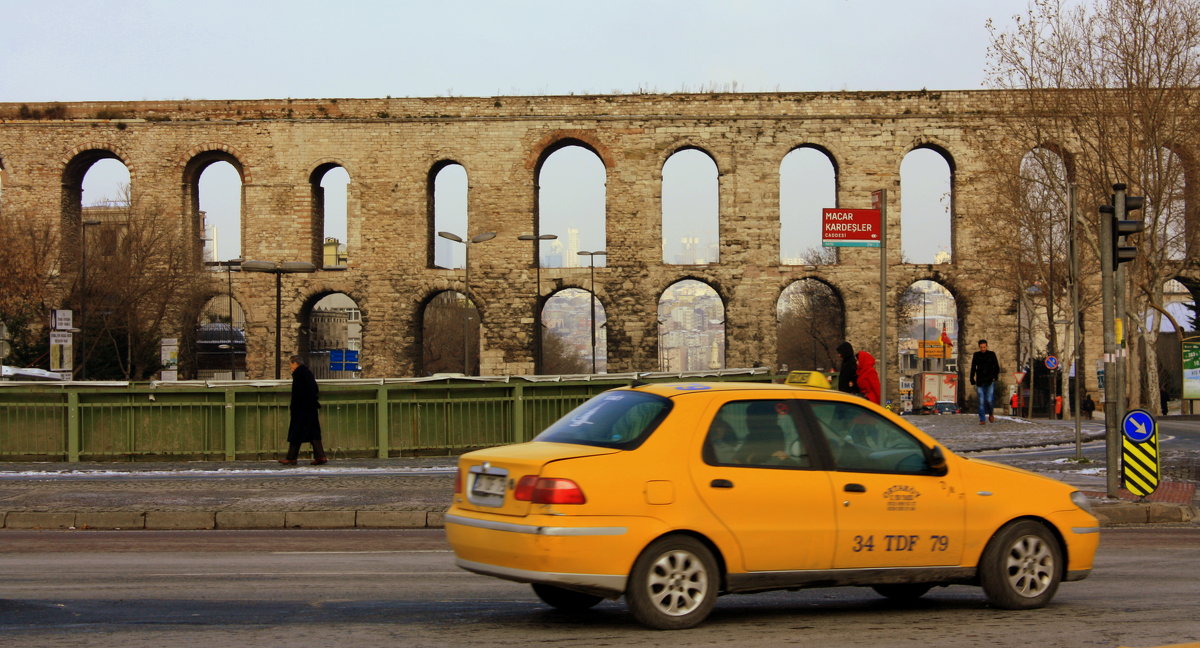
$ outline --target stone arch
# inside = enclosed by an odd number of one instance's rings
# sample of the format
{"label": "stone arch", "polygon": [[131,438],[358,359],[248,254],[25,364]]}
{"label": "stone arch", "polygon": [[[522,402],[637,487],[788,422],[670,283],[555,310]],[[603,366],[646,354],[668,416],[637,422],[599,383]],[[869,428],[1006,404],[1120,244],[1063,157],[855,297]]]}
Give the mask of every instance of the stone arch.
{"label": "stone arch", "polygon": [[540,139],[532,148],[534,154],[527,163],[528,168],[534,171],[535,180],[538,171],[549,157],[562,148],[573,146],[578,146],[588,150],[597,156],[603,165],[606,172],[613,168],[612,159],[612,152],[606,144],[602,143],[595,133],[590,131],[565,131],[559,130],[549,134]]}
{"label": "stone arch", "polygon": [[[966,310],[952,284],[943,277],[934,274],[915,279],[900,290],[897,296],[897,313],[896,350],[900,376],[911,376],[923,372],[961,372],[963,315]],[[951,343],[947,348],[942,337],[943,329]],[[914,400],[913,405],[922,405]]]}
{"label": "stone arch", "polygon": [[[901,189],[901,242],[902,256],[906,262],[920,264],[953,262],[956,238],[954,223],[956,195],[956,161],[947,147],[931,140],[926,140],[916,144],[903,155],[900,165]],[[921,159],[932,153],[945,164],[945,182],[940,178],[928,178],[925,173],[934,173],[934,169],[912,169],[906,174],[904,166],[914,163],[920,166],[932,166],[930,159]],[[942,249],[930,250],[916,247],[916,240],[937,246]],[[920,236],[906,236],[913,231],[920,231]],[[941,177],[941,170],[938,166],[936,173]]]}
{"label": "stone arch", "polygon": [[[454,269],[463,267],[454,260],[454,251],[458,248],[450,241],[437,236],[437,231],[449,231],[467,239],[472,235],[470,228],[469,197],[470,189],[470,174],[465,164],[453,158],[443,158],[431,165],[426,180],[427,267]],[[458,187],[443,185],[439,191],[439,178],[443,171],[451,170],[456,167],[462,170],[462,180],[461,193],[457,191],[450,195],[449,191]],[[454,178],[446,177],[443,182],[452,182]],[[461,225],[457,217],[461,208]],[[444,204],[439,205],[439,196]]]}
{"label": "stone arch", "polygon": [[[663,264],[678,265],[710,265],[720,263],[721,233],[721,170],[715,155],[700,146],[685,145],[676,148],[663,161],[659,169],[662,259]],[[676,170],[668,171],[668,166],[674,166]],[[711,164],[711,169],[704,162]],[[711,179],[707,175],[711,171]]]}
{"label": "stone arch", "polygon": [[343,161],[333,158],[326,158],[313,166],[308,178],[310,193],[310,234],[311,260],[317,268],[345,267],[346,263],[341,261],[343,248],[349,254],[346,240],[335,240],[332,244],[332,255],[327,248],[331,244],[328,230],[327,211],[327,197],[324,182],[331,172],[341,169],[346,175],[346,204],[342,206],[345,211],[346,224],[348,231],[350,216],[349,209],[350,187],[353,177]]}
{"label": "stone arch", "polygon": [[183,166],[182,185],[183,213],[187,214],[187,221],[193,235],[194,246],[193,257],[198,267],[203,261],[203,242],[205,238],[205,223],[202,217],[200,183],[203,173],[214,164],[227,162],[237,174],[241,184],[238,188],[237,227],[240,252],[239,256],[246,257],[244,246],[246,227],[245,200],[245,189],[247,182],[247,174],[245,164],[226,147],[214,147],[203,149],[194,149]]}
{"label": "stone arch", "polygon": [[555,291],[546,297],[539,314],[539,321],[541,325],[541,349],[540,368],[542,373],[555,374],[607,373],[607,310],[600,295],[580,287],[568,286]]}
{"label": "stone arch", "polygon": [[1200,256],[1200,165],[1197,154],[1189,144],[1170,142],[1163,147],[1176,155],[1182,164],[1182,182],[1183,218],[1184,256],[1189,259]]}
{"label": "stone arch", "polygon": [[729,302],[711,282],[686,276],[665,287],[658,297],[658,336],[659,366],[661,371],[690,371],[723,368],[726,345],[726,328],[725,321]]}
{"label": "stone arch", "polygon": [[466,375],[478,375],[479,371],[481,343],[482,311],[474,301],[458,290],[448,289],[431,292],[420,304],[418,311],[420,360],[420,375],[432,375],[438,373],[462,373]]}
{"label": "stone arch", "polygon": [[296,349],[317,378],[359,378],[358,360],[345,352],[350,351],[360,355],[364,350],[363,346],[365,323],[360,298],[355,298],[351,291],[325,289],[308,296],[301,306],[298,319],[301,323]]}
{"label": "stone arch", "polygon": [[[556,234],[559,238],[548,245],[555,252],[547,256],[549,267],[580,267],[583,260],[577,257],[577,251],[606,251],[607,243],[608,208],[607,189],[609,166],[596,147],[584,140],[574,137],[565,137],[553,141],[540,151],[534,171],[535,205],[535,232],[542,234]],[[554,170],[565,174],[557,180],[564,184],[547,184],[544,175],[553,157],[573,147],[577,147],[593,155],[599,163],[599,178],[583,176],[590,172],[581,167],[571,168],[569,173]],[[606,265],[605,257],[589,260],[600,267]],[[562,186],[577,183],[572,191],[564,192]],[[540,264],[543,256],[539,254],[536,260]],[[581,160],[577,164],[587,164]]]}
{"label": "stone arch", "polygon": [[776,301],[777,353],[777,365],[785,365],[792,370],[836,370],[839,362],[836,348],[846,337],[846,322],[845,303],[840,290],[825,279],[810,275],[792,281],[782,288]]}
{"label": "stone arch", "polygon": [[200,380],[219,379],[246,379],[247,319],[245,307],[235,292],[230,287],[223,291],[213,290],[205,291],[198,300],[200,305],[188,319],[190,326],[186,327],[181,346],[181,370],[185,364],[185,356],[191,360],[184,374]]}
{"label": "stone arch", "polygon": [[[85,230],[83,214],[83,183],[88,171],[98,162],[111,159],[121,163],[130,174],[130,191],[132,195],[133,172],[127,161],[128,157],[122,155],[119,150],[106,144],[88,144],[75,149],[74,154],[63,164],[62,177],[60,229],[61,235],[62,267],[70,270],[81,278],[85,257]],[[83,286],[77,281],[74,289],[77,293],[76,298],[81,302],[86,301],[82,298]],[[83,326],[86,315],[83,304],[78,304],[81,310],[79,326]]]}
{"label": "stone arch", "polygon": [[[804,143],[793,147],[780,159],[779,172],[779,221],[780,225],[779,262],[783,265],[812,265],[837,263],[837,248],[821,246],[822,207],[837,207],[840,172],[837,160],[827,148],[818,144]],[[827,163],[830,174],[829,186],[798,176],[801,170],[784,167],[805,164],[804,170],[813,171],[807,168],[811,161],[802,160],[797,156],[809,151],[819,155]]]}

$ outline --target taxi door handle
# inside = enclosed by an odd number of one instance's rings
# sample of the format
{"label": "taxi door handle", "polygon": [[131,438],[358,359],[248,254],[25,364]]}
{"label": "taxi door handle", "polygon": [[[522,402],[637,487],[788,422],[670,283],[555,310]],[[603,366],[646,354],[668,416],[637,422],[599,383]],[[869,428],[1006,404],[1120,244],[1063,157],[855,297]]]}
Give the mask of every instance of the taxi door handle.
{"label": "taxi door handle", "polygon": [[866,489],[863,485],[855,483],[849,483],[844,486],[844,492],[866,493]]}
{"label": "taxi door handle", "polygon": [[710,487],[717,488],[724,488],[728,489],[733,488],[733,484],[730,480],[724,479],[715,479],[710,482]]}

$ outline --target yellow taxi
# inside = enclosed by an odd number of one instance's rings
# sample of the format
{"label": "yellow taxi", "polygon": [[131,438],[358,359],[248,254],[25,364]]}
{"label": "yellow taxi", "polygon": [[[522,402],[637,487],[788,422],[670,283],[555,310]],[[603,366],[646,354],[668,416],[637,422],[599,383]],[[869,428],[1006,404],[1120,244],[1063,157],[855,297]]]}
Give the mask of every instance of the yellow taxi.
{"label": "yellow taxi", "polygon": [[844,585],[869,586],[885,598],[918,598],[933,587],[955,584],[980,585],[990,604],[1007,609],[1037,608],[1051,600],[1060,583],[1087,577],[1099,542],[1099,522],[1089,511],[1085,495],[1060,482],[1000,464],[958,457],[902,418],[859,397],[825,389],[746,383],[673,383],[614,389],[588,400],[529,442],[466,453],[460,457],[453,504],[445,516],[446,533],[460,567],[478,573],[530,584],[544,602],[560,609],[583,610],[620,595],[639,622],[657,629],[688,628],[705,620],[719,594]]}

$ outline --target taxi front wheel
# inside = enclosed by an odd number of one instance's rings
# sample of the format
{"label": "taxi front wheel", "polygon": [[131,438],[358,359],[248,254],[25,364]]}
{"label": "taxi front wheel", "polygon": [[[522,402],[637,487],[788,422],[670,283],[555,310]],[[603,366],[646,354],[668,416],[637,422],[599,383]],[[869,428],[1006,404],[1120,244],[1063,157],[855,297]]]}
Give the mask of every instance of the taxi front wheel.
{"label": "taxi front wheel", "polygon": [[548,584],[534,583],[532,588],[537,596],[545,603],[557,609],[570,612],[581,612],[593,607],[603,600],[603,597],[566,589]]}
{"label": "taxi front wheel", "polygon": [[1062,566],[1062,553],[1057,541],[1044,525],[1032,521],[1020,521],[1003,528],[992,538],[982,556],[979,572],[981,583],[989,602],[1002,609],[1029,609],[1043,607],[1054,597],[1061,578]]}
{"label": "taxi front wheel", "polygon": [[695,626],[707,617],[715,603],[719,583],[716,562],[708,548],[698,540],[687,536],[667,536],[652,543],[635,562],[626,591],[626,602],[634,617],[644,625],[657,629],[682,629]]}

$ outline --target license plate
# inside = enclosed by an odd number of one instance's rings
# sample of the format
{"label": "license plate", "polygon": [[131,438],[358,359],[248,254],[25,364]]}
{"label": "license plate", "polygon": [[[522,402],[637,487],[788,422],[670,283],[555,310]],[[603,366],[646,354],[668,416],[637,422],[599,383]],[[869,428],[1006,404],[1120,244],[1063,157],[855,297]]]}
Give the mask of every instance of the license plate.
{"label": "license plate", "polygon": [[473,493],[483,495],[503,496],[505,491],[505,477],[498,475],[476,474],[474,480],[472,488]]}

